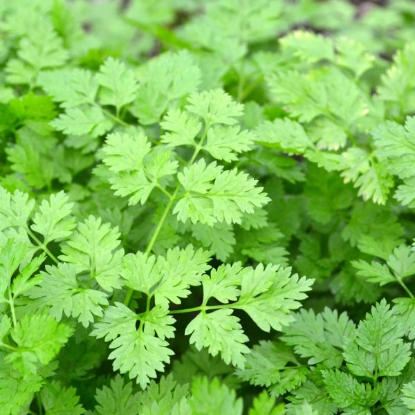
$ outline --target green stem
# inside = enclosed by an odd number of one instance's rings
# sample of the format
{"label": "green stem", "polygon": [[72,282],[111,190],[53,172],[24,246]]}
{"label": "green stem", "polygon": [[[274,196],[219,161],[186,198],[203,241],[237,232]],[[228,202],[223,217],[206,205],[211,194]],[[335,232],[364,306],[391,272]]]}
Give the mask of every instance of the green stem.
{"label": "green stem", "polygon": [[28,234],[45,253],[57,264],[59,263],[58,259],[52,254],[45,244],[42,243],[30,229],[31,228],[27,227],[26,230]]}
{"label": "green stem", "polygon": [[40,395],[37,391],[36,394],[36,401],[38,406],[39,414],[39,415],[43,415],[43,409],[42,402],[40,396]]}
{"label": "green stem", "polygon": [[16,327],[17,325],[17,321],[15,313],[14,304],[12,295],[10,286],[9,288],[9,300],[8,300],[11,312],[12,317],[13,327]]}
{"label": "green stem", "polygon": [[169,314],[181,314],[195,312],[199,311],[214,310],[230,308],[236,308],[234,304],[226,304],[211,306],[203,305],[202,303],[202,305],[195,307],[186,309],[178,310],[173,310],[169,311]]}
{"label": "green stem", "polygon": [[411,299],[414,299],[414,295],[412,293],[406,285],[402,280],[403,279],[397,278],[398,283],[401,285],[401,286],[406,292]]}
{"label": "green stem", "polygon": [[[161,216],[156,228],[153,233],[151,238],[145,251],[145,255],[149,255],[152,250],[157,239],[162,229],[170,211],[174,203],[177,199],[177,195],[183,185],[179,182],[176,187],[173,193],[171,194],[164,190],[164,192],[168,198],[168,202]],[[206,123],[204,132],[200,141],[197,145],[193,154],[191,158],[188,163],[188,166],[192,165],[202,148],[204,142],[207,136],[207,133],[210,127],[210,123]],[[134,290],[130,288],[128,291],[123,304],[128,307],[132,297]]]}

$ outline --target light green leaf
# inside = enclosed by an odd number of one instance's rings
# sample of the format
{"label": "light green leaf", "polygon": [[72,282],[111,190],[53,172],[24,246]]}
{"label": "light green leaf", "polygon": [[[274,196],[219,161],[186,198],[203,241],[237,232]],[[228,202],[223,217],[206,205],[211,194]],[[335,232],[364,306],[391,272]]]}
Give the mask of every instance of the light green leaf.
{"label": "light green leaf", "polygon": [[51,388],[43,387],[40,393],[40,397],[45,410],[45,415],[51,415],[69,413],[72,415],[80,415],[85,413],[85,410],[79,402],[80,398],[76,394],[76,389],[72,387],[66,388],[62,387],[60,383],[56,381],[51,381]]}
{"label": "light green leaf", "polygon": [[63,114],[50,123],[52,126],[68,135],[70,134],[77,135],[91,134],[94,138],[102,135],[109,131],[113,126],[113,122],[105,117],[105,116],[101,109],[96,107],[82,109],[78,108],[70,108]]}
{"label": "light green leaf", "polygon": [[295,319],[289,314],[291,310],[299,308],[302,304],[298,301],[304,299],[308,296],[304,293],[310,290],[314,280],[303,277],[299,279],[298,274],[291,275],[291,268],[286,268],[276,265],[269,265],[265,267],[260,263],[255,269],[249,268],[249,272],[244,272],[242,279],[241,290],[241,294],[238,302],[233,307],[244,310],[262,330],[269,332],[272,327],[275,330],[281,330],[283,326],[288,324]]}
{"label": "light green leaf", "polygon": [[61,348],[72,334],[72,329],[65,325],[57,323],[53,317],[45,315],[39,314],[37,315],[27,315],[11,330],[10,335],[13,340],[16,344],[17,348],[6,356],[5,361],[13,364],[16,369],[20,371],[23,376],[27,374],[36,374],[39,366],[45,366],[55,358]]}
{"label": "light green leaf", "polygon": [[83,288],[77,280],[77,275],[76,266],[72,264],[60,263],[58,266],[46,266],[46,272],[41,271],[41,281],[36,281],[37,285],[28,292],[28,296],[34,300],[33,307],[37,309],[42,309],[47,308],[50,315],[60,322],[63,315],[75,317],[84,327],[88,327],[94,320],[94,316],[101,317],[103,314],[103,307],[108,305],[107,295],[100,291],[88,288]]}
{"label": "light green leaf", "polygon": [[210,415],[215,413],[219,414],[236,415],[242,415],[243,403],[241,398],[236,398],[236,394],[234,390],[229,389],[225,384],[221,384],[218,378],[214,378],[211,382],[205,377],[202,378],[198,377],[192,383],[192,389],[191,387],[192,396],[189,401],[192,412],[193,415]]}
{"label": "light green leaf", "polygon": [[205,346],[213,357],[220,353],[222,358],[227,364],[231,363],[238,368],[243,369],[245,364],[245,354],[250,353],[249,349],[245,344],[249,339],[244,333],[237,317],[232,315],[232,309],[222,309],[207,313],[203,310],[190,322],[186,328],[185,334],[190,336],[190,344],[194,344],[199,351]]}
{"label": "light green leaf", "polygon": [[45,237],[43,242],[46,246],[51,241],[65,238],[69,236],[76,225],[74,218],[71,216],[73,205],[73,203],[68,203],[69,198],[63,191],[51,195],[49,201],[43,200],[39,207],[39,211],[34,215],[32,229]]}
{"label": "light green leaf", "polygon": [[240,117],[243,113],[243,105],[236,102],[226,93],[220,89],[214,89],[216,90],[205,91],[193,94],[188,99],[189,105],[186,106],[186,110],[201,117],[204,121],[206,126],[211,126],[218,123],[221,124],[232,125],[237,123],[237,117]]}
{"label": "light green leaf", "polygon": [[110,292],[115,288],[121,288],[119,277],[119,273],[121,269],[121,263],[124,252],[123,249],[118,248],[120,244],[118,228],[111,229],[110,225],[106,223],[102,224],[102,220],[91,215],[83,222],[79,223],[76,230],[62,248],[63,255],[58,256],[60,260],[74,264],[77,273],[85,272],[89,273],[90,277],[96,280],[103,289]]}
{"label": "light green leaf", "polygon": [[126,280],[126,285],[133,289],[155,297],[156,304],[167,307],[170,301],[176,304],[181,302],[180,298],[186,298],[190,293],[189,288],[200,284],[202,276],[210,267],[207,263],[210,258],[210,253],[200,249],[195,251],[191,245],[188,245],[185,250],[177,248],[168,250],[166,256],[148,256],[140,252],[133,254],[127,254],[123,260],[123,267],[121,273],[122,277]]}
{"label": "light green leaf", "polygon": [[101,88],[99,95],[100,103],[103,105],[111,105],[115,106],[118,113],[121,108],[135,100],[137,93],[138,85],[132,70],[127,69],[124,63],[109,56],[100,68],[100,70],[96,76],[97,81]]}

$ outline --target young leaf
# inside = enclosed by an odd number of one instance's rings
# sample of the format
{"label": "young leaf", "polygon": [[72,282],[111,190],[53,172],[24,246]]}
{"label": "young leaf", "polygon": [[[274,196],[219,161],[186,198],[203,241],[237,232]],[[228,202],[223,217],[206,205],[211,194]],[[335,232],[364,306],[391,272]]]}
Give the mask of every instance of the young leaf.
{"label": "young leaf", "polygon": [[226,93],[223,90],[217,89],[215,90],[205,91],[193,94],[188,99],[189,105],[186,106],[186,110],[201,117],[204,121],[206,126],[211,126],[215,124],[221,124],[232,125],[237,123],[237,118],[243,114],[243,105],[237,103]]}
{"label": "young leaf", "polygon": [[192,414],[197,415],[210,415],[214,413],[220,413],[230,415],[242,415],[243,404],[241,398],[236,398],[235,390],[231,390],[225,385],[221,384],[218,378],[214,378],[211,382],[205,377],[201,378],[197,377],[192,383],[192,389],[191,387],[192,396],[189,402],[192,410]]}
{"label": "young leaf", "polygon": [[94,138],[102,135],[109,131],[113,126],[113,122],[106,117],[101,109],[96,107],[92,107],[84,109],[76,108],[69,108],[65,113],[60,115],[58,118],[51,122],[51,125],[58,130],[68,134],[78,135],[91,134]]}
{"label": "young leaf", "polygon": [[12,196],[7,190],[0,186],[0,229],[2,230],[11,227],[19,227],[26,228],[27,222],[35,204],[35,200],[29,200],[28,195],[18,190],[16,190]]}
{"label": "young leaf", "polygon": [[307,364],[314,365],[323,361],[328,368],[339,368],[344,360],[342,353],[344,338],[353,338],[355,328],[353,322],[349,320],[346,312],[339,315],[337,311],[332,311],[328,308],[325,308],[324,312],[316,315],[312,310],[308,311],[302,310],[296,316],[296,321],[283,329],[284,335],[281,339],[287,344],[294,347],[295,352],[304,358],[310,358]]}
{"label": "young leaf", "polygon": [[383,376],[398,376],[401,372],[410,358],[410,344],[403,341],[404,329],[399,323],[386,301],[387,300],[383,300],[372,308],[372,314],[367,314],[366,319],[361,321],[356,331],[356,338],[347,338],[344,350],[344,356],[350,372],[358,376],[363,376],[371,378],[375,378]]}
{"label": "young leaf", "polygon": [[39,76],[39,84],[48,95],[52,96],[53,100],[61,103],[62,108],[72,108],[95,102],[96,95],[98,90],[98,84],[93,76],[92,72],[82,69],[65,69],[49,71],[43,71]]}
{"label": "young leaf", "polygon": [[121,275],[126,281],[126,285],[133,289],[155,297],[156,303],[164,307],[168,307],[170,301],[176,304],[180,304],[180,298],[186,298],[190,293],[189,288],[200,284],[201,277],[210,267],[207,263],[210,258],[210,253],[199,249],[196,252],[190,244],[183,250],[177,248],[168,250],[166,256],[148,256],[140,252],[136,254],[127,254],[123,260],[123,267],[121,271]]}
{"label": "young leaf", "polygon": [[207,313],[202,311],[189,323],[184,334],[190,335],[190,344],[194,344],[199,351],[204,347],[208,348],[209,352],[215,357],[219,352],[222,358],[227,364],[231,363],[238,368],[243,369],[245,363],[245,359],[244,355],[250,352],[248,347],[245,344],[249,339],[244,333],[237,317],[232,315],[232,310],[228,309],[222,309]]}
{"label": "young leaf", "polygon": [[111,342],[110,348],[114,349],[108,357],[114,360],[113,365],[114,370],[120,370],[121,373],[129,373],[130,378],[136,379],[140,386],[144,389],[149,382],[151,378],[155,378],[157,375],[156,371],[164,372],[164,365],[170,363],[170,356],[174,354],[172,350],[168,348],[168,343],[139,329],[139,330],[132,333],[123,334]]}
{"label": "young leaf", "polygon": [[120,245],[118,229],[111,229],[109,224],[102,224],[101,219],[91,216],[83,222],[78,224],[78,227],[71,237],[62,248],[63,255],[59,255],[59,259],[68,263],[74,264],[77,273],[85,272],[89,273],[91,279],[95,279],[104,290],[111,292],[115,288],[120,288],[119,273],[121,267],[121,263],[124,251],[117,247]]}
{"label": "young leaf", "polygon": [[247,356],[244,370],[237,370],[236,374],[242,379],[249,382],[254,385],[268,387],[271,396],[277,396],[285,394],[286,392],[294,389],[306,380],[306,376],[309,371],[307,367],[300,365],[295,356],[292,349],[281,343],[266,341],[260,341],[259,344],[255,345],[251,351]]}
{"label": "young leaf", "polygon": [[101,87],[99,94],[100,103],[103,105],[114,105],[118,114],[121,108],[135,100],[137,94],[138,86],[133,72],[126,68],[125,64],[109,56],[100,68],[100,70],[96,77],[98,83]]}
{"label": "young leaf", "polygon": [[46,266],[46,272],[42,271],[40,281],[36,280],[36,287],[32,288],[28,293],[29,297],[34,299],[33,306],[36,309],[41,309],[47,308],[50,315],[58,321],[62,319],[63,314],[76,318],[84,327],[88,327],[94,320],[94,316],[101,317],[103,314],[103,307],[108,305],[107,295],[101,291],[82,287],[77,280],[77,270],[76,265],[71,264],[59,263],[58,266]]}
{"label": "young leaf", "polygon": [[269,265],[265,268],[261,263],[255,269],[249,268],[249,272],[244,272],[241,285],[241,292],[239,300],[233,307],[244,310],[262,330],[269,332],[272,327],[275,330],[281,330],[283,326],[294,320],[293,316],[289,314],[291,310],[301,307],[299,301],[304,299],[308,296],[304,293],[310,290],[314,281],[305,277],[299,278],[297,274],[291,275],[291,268],[286,268],[276,265]]}
{"label": "young leaf", "polygon": [[24,316],[20,322],[11,330],[10,335],[17,346],[15,350],[10,353],[5,357],[5,361],[9,363],[13,363],[14,367],[24,376],[37,373],[39,365],[45,366],[55,358],[61,348],[68,340],[72,333],[72,329],[65,325],[57,323],[53,317],[45,315],[39,314],[37,315],[30,315]]}
{"label": "young leaf", "polygon": [[81,415],[85,413],[85,410],[79,402],[80,398],[76,394],[76,389],[72,387],[66,388],[62,387],[59,382],[53,381],[50,388],[46,387],[43,387],[40,393],[40,397],[45,410],[45,415],[50,415],[58,413],[70,413],[74,415]]}
{"label": "young leaf", "polygon": [[178,215],[178,219],[184,222],[189,219],[194,223],[200,222],[212,226],[215,222],[240,223],[244,213],[253,213],[255,207],[261,207],[270,200],[263,192],[261,187],[255,187],[257,180],[251,178],[245,173],[235,170],[224,171],[214,162],[206,166],[205,160],[201,160],[177,175],[186,192],[173,209],[173,213]]}
{"label": "young leaf", "polygon": [[70,216],[72,212],[73,203],[68,203],[68,196],[62,191],[58,193],[50,196],[50,201],[44,200],[39,207],[39,211],[34,215],[32,229],[44,237],[43,243],[47,245],[50,241],[60,239],[66,238],[69,236],[76,225],[74,218]]}
{"label": "young leaf", "polygon": [[[118,374],[111,380],[110,387],[104,385],[101,389],[97,389],[95,396],[95,398],[98,404],[95,408],[96,412],[101,415],[136,415],[138,406],[140,401],[140,397],[138,393],[134,393],[131,382],[124,383],[123,378]],[[118,405],[122,401],[122,408]]]}

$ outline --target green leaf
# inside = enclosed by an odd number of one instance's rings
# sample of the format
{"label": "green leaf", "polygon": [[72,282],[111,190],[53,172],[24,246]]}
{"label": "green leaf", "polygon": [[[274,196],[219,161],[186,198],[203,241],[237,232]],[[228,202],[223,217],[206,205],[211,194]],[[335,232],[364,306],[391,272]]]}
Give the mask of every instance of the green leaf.
{"label": "green leaf", "polygon": [[36,232],[44,236],[43,244],[47,245],[50,241],[55,240],[63,239],[68,237],[76,225],[74,218],[70,216],[72,212],[73,203],[68,203],[69,197],[63,191],[51,195],[49,201],[44,200],[39,207],[39,211],[34,215],[32,229]]}
{"label": "green leaf", "polygon": [[118,114],[122,107],[134,101],[137,95],[138,85],[132,70],[127,69],[124,63],[109,56],[100,68],[100,70],[96,77],[98,83],[101,87],[99,94],[99,100],[102,105],[114,105]]}
{"label": "green leaf", "polygon": [[222,309],[207,313],[203,310],[190,322],[186,328],[185,334],[190,336],[190,344],[194,344],[199,351],[204,347],[208,348],[209,352],[215,357],[219,352],[222,358],[227,364],[231,363],[238,368],[243,369],[245,362],[245,354],[249,353],[249,349],[245,344],[249,339],[244,333],[237,317],[232,314],[232,309]]}
{"label": "green leaf", "polygon": [[69,69],[68,68],[51,71],[43,71],[39,76],[39,84],[47,94],[52,96],[53,101],[60,102],[62,107],[67,108],[71,108],[87,104],[90,104],[94,102],[98,91],[98,84],[93,76],[92,72],[82,69]]}
{"label": "green leaf", "polygon": [[392,300],[395,304],[392,310],[397,318],[398,322],[402,325],[406,335],[411,340],[415,339],[415,299],[411,298],[396,298]]}
{"label": "green leaf", "polygon": [[151,415],[156,414],[161,414],[159,415],[170,413],[180,415],[191,415],[189,406],[187,400],[189,385],[178,385],[171,374],[166,377],[162,376],[159,382],[151,381],[147,389],[139,394],[139,413]]}
{"label": "green leaf", "polygon": [[35,200],[29,200],[28,195],[18,190],[16,190],[12,196],[7,190],[0,186],[0,230],[6,229],[10,227],[19,227],[26,228],[27,222],[35,204]]}
{"label": "green leaf", "polygon": [[344,357],[347,362],[347,366],[352,373],[358,376],[364,376],[375,379],[382,376],[398,376],[401,372],[410,358],[410,344],[403,341],[404,329],[399,323],[386,301],[387,300],[383,300],[371,309],[372,313],[366,315],[366,319],[360,322],[356,332],[356,338],[347,338],[344,350]]}
{"label": "green leaf", "polygon": [[72,329],[65,325],[57,323],[53,317],[45,315],[39,314],[37,315],[30,315],[24,316],[20,322],[11,330],[10,335],[17,346],[15,350],[6,356],[5,361],[13,364],[16,369],[20,371],[23,376],[30,374],[36,374],[39,366],[45,366],[55,358],[61,348],[68,340],[72,333]]}
{"label": "green leaf", "polygon": [[283,37],[280,41],[283,50],[309,63],[314,63],[323,60],[334,61],[334,48],[332,39],[311,32],[301,31],[294,31]]}
{"label": "green leaf", "polygon": [[[40,275],[32,277],[32,276],[39,268],[45,260],[47,255],[42,254],[39,256],[34,258],[21,270],[20,274],[16,276],[13,280],[12,289],[13,296],[15,297],[19,296],[27,291],[37,284],[41,281]],[[11,240],[14,244],[16,243],[12,240]]]}
{"label": "green leaf", "polygon": [[352,338],[354,335],[354,324],[348,317],[346,313],[338,314],[337,310],[333,311],[326,307],[323,313],[315,314],[313,310],[301,310],[296,316],[296,320],[283,330],[284,335],[281,339],[287,344],[294,347],[295,352],[304,358],[310,358],[307,364],[312,365],[323,363],[329,368],[339,368],[344,360],[342,353],[344,338]]}
{"label": "green leaf", "polygon": [[177,248],[168,250],[166,256],[149,256],[140,252],[133,254],[127,254],[123,260],[123,267],[121,271],[121,275],[126,281],[126,285],[133,289],[155,297],[156,304],[167,307],[170,301],[176,304],[180,304],[180,298],[186,298],[190,293],[189,288],[200,284],[202,276],[210,267],[207,263],[210,258],[210,253],[201,249],[195,251],[191,245],[188,245],[185,250]]}
{"label": "green leaf", "polygon": [[[171,160],[171,151],[161,148],[157,148],[152,150],[146,136],[139,131],[136,135],[115,133],[108,135],[103,150],[106,155],[103,160],[104,164],[107,165],[112,173],[107,179],[112,185],[112,189],[116,190],[115,195],[122,196],[131,196],[128,203],[131,205],[139,203],[144,204],[154,188],[165,184],[164,177],[168,178],[177,172],[178,162]],[[119,147],[122,141],[123,146]]]}
{"label": "green leaf", "polygon": [[354,413],[362,415],[370,415],[371,413],[370,409],[377,401],[379,397],[369,384],[360,383],[349,374],[341,372],[338,370],[323,370],[322,373],[327,390],[333,400],[341,409],[350,409],[354,410]]}
{"label": "green leaf", "polygon": [[106,118],[102,110],[97,107],[83,109],[77,108],[71,108],[66,111],[66,113],[60,115],[58,118],[51,122],[52,126],[66,134],[82,135],[87,134],[91,134],[94,138],[103,135],[111,129],[113,125],[112,121]]}
{"label": "green leaf", "polygon": [[227,126],[215,125],[207,131],[207,142],[202,147],[205,151],[209,152],[211,156],[218,160],[222,160],[226,162],[236,161],[238,158],[237,154],[240,153],[249,151],[255,139],[255,135],[251,132],[247,130],[240,131],[239,126]]}
{"label": "green leaf", "polygon": [[76,395],[76,389],[72,387],[67,388],[63,388],[60,383],[52,380],[50,388],[46,387],[42,388],[40,395],[41,401],[45,411],[45,415],[52,415],[60,413],[69,413],[75,415],[80,415],[85,413],[85,410],[79,402],[80,397]]}
{"label": "green leaf", "polygon": [[186,192],[173,209],[173,213],[178,215],[178,219],[184,222],[189,219],[194,223],[198,222],[212,226],[215,222],[240,223],[244,213],[253,213],[255,207],[261,207],[270,200],[263,192],[261,187],[255,187],[258,181],[251,178],[245,173],[239,172],[235,169],[225,171],[214,162],[206,166],[204,159],[201,160],[177,175]]}
{"label": "green leaf", "polygon": [[218,413],[232,415],[242,415],[243,404],[241,398],[236,399],[236,394],[234,390],[230,390],[226,385],[221,384],[218,378],[214,378],[211,382],[205,377],[202,378],[198,377],[193,380],[191,390],[192,396],[189,402],[192,410],[192,414],[197,415],[210,415],[214,413]]}
{"label": "green leaf", "polygon": [[305,366],[301,366],[297,360],[291,348],[281,343],[266,341],[260,341],[259,344],[254,346],[250,354],[247,354],[245,368],[242,370],[237,370],[236,373],[242,380],[249,381],[252,385],[268,387],[269,391],[272,396],[278,396],[294,389],[306,380],[306,376],[309,370]]}
{"label": "green leaf", "polygon": [[62,319],[63,314],[76,318],[84,327],[88,327],[94,320],[94,316],[101,317],[103,314],[103,307],[108,305],[107,295],[100,291],[82,287],[77,279],[77,270],[76,265],[71,264],[59,263],[58,266],[46,266],[46,272],[42,271],[40,281],[36,280],[36,287],[32,288],[28,293],[29,297],[35,300],[32,307],[42,309],[47,308],[50,315],[58,321]]}
{"label": "green leaf", "polygon": [[283,326],[288,324],[294,320],[293,316],[289,314],[291,310],[299,308],[301,305],[299,301],[304,299],[308,296],[304,293],[310,290],[314,280],[298,277],[298,274],[291,275],[291,268],[286,268],[276,265],[269,265],[265,267],[260,263],[255,269],[249,268],[249,272],[244,272],[242,278],[240,299],[234,308],[243,309],[263,331],[269,332],[272,327],[275,330],[281,330]]}
{"label": "green leaf", "polygon": [[6,67],[7,79],[9,83],[16,84],[23,84],[36,85],[39,71],[45,68],[59,67],[65,63],[68,57],[68,53],[63,47],[62,41],[58,36],[50,24],[42,24],[27,32],[27,36],[22,39],[19,44],[18,55],[18,59],[13,59],[9,61]]}
{"label": "green leaf", "polygon": [[269,396],[267,392],[264,391],[254,399],[253,403],[253,407],[249,410],[248,415],[283,415],[285,412],[284,408],[282,404],[275,406],[276,402],[274,397]]}
{"label": "green leaf", "polygon": [[95,279],[104,290],[111,292],[115,288],[120,288],[119,273],[121,269],[121,263],[124,252],[123,249],[117,248],[120,244],[118,228],[111,229],[110,225],[106,223],[102,224],[102,220],[91,215],[83,222],[79,223],[76,230],[62,247],[62,251],[63,255],[59,255],[59,259],[68,263],[74,264],[77,273],[85,272],[89,273],[89,278]]}
{"label": "green leaf", "polygon": [[[137,415],[137,407],[140,401],[140,397],[138,393],[134,393],[131,382],[125,382],[121,376],[117,374],[110,382],[110,387],[104,385],[101,389],[97,389],[95,396],[95,398],[98,404],[95,408],[96,412],[101,415]],[[122,407],[118,406],[121,401],[122,403]]]}
{"label": "green leaf", "polygon": [[300,154],[304,154],[307,148],[313,147],[313,144],[300,123],[291,120],[287,118],[283,119],[275,119],[273,122],[265,121],[256,128],[257,140],[259,143],[267,147],[275,148],[289,153]]}
{"label": "green leaf", "polygon": [[108,357],[114,360],[113,365],[114,370],[118,370],[122,373],[128,372],[131,379],[136,379],[137,383],[144,389],[149,382],[151,378],[155,378],[157,375],[156,371],[163,372],[165,364],[170,363],[170,356],[175,354],[172,350],[168,348],[168,343],[141,330],[131,333],[123,334],[111,342],[110,348],[114,349]]}
{"label": "green leaf", "polygon": [[168,133],[164,133],[161,137],[163,143],[173,146],[188,145],[195,146],[196,143],[195,139],[203,126],[197,117],[185,111],[182,111],[178,109],[170,109],[159,125]]}
{"label": "green leaf", "polygon": [[403,395],[401,398],[406,407],[410,410],[413,411],[415,410],[415,381],[413,381],[404,385],[403,386],[402,391]]}
{"label": "green leaf", "polygon": [[201,117],[205,123],[205,125],[210,127],[215,124],[221,124],[232,125],[238,122],[236,118],[241,116],[243,113],[243,105],[235,102],[227,93],[220,89],[214,89],[216,90],[205,91],[193,94],[188,99],[189,105],[186,106],[186,110]]}
{"label": "green leaf", "polygon": [[138,90],[138,96],[132,111],[139,119],[142,124],[152,124],[160,121],[161,116],[166,110],[170,104],[190,93],[197,91],[200,83],[201,74],[200,70],[191,54],[187,50],[182,50],[176,53],[169,52],[160,55],[150,60],[139,69],[137,76],[140,83]]}
{"label": "green leaf", "polygon": [[380,161],[382,161],[388,172],[402,179],[412,178],[415,173],[415,117],[407,117],[404,126],[388,120],[385,124],[380,125],[372,132],[374,141],[378,148],[376,154]]}
{"label": "green leaf", "polygon": [[21,415],[21,407],[28,407],[33,398],[33,394],[41,389],[43,382],[42,375],[27,373],[26,376],[22,376],[21,373],[13,369],[13,366],[5,362],[5,356],[2,352],[0,356],[0,403],[3,415]]}
{"label": "green leaf", "polygon": [[415,63],[414,59],[415,47],[415,43],[407,43],[403,49],[396,51],[393,59],[394,63],[382,77],[382,84],[378,89],[379,94],[382,99],[396,104],[403,113],[412,113],[414,108],[413,102],[414,97],[413,93],[415,69]]}

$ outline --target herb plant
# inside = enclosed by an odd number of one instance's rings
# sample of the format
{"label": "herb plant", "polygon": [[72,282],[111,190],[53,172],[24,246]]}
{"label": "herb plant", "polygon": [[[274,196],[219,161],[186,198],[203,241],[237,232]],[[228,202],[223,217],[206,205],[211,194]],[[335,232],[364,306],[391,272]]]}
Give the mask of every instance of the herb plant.
{"label": "herb plant", "polygon": [[410,0],[393,0],[386,6],[356,7],[345,1],[190,0],[120,1],[0,0],[1,85],[0,97],[0,414],[176,415],[247,414],[251,415],[380,414],[401,415],[415,412],[415,278],[415,6]]}

